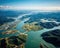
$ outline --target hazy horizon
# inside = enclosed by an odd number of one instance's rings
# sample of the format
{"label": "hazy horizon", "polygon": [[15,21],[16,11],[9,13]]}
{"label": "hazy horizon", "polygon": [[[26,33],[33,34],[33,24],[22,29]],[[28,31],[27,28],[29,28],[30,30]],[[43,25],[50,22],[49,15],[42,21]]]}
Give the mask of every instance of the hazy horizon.
{"label": "hazy horizon", "polygon": [[0,11],[1,9],[5,10],[3,9],[7,10],[11,10],[9,9],[14,10],[42,10],[46,11],[47,9],[47,11],[54,10],[52,11],[56,10],[60,10],[60,6],[59,3],[60,5],[60,0],[0,0]]}

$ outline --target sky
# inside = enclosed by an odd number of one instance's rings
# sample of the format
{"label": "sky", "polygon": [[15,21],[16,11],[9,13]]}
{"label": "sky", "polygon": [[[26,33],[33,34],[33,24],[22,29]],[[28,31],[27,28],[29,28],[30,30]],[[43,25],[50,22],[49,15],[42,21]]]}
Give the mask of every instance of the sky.
{"label": "sky", "polygon": [[4,9],[18,9],[16,10],[21,9],[36,9],[40,10],[38,9],[43,10],[60,10],[60,0],[0,0],[0,10],[2,7],[2,9],[6,8]]}

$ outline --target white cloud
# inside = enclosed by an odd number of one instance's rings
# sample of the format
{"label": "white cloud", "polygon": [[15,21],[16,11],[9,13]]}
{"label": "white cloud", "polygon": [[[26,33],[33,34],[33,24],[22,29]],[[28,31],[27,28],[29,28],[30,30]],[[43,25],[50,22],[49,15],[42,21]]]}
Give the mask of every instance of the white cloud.
{"label": "white cloud", "polygon": [[[25,16],[33,14],[33,12],[31,12],[31,13],[19,15],[18,17],[7,17],[7,19],[15,19],[15,21],[16,21],[22,18],[22,17],[26,17]],[[27,18],[26,20],[28,20]]]}
{"label": "white cloud", "polygon": [[40,22],[46,23],[47,22],[53,22],[57,24],[60,24],[60,22],[57,22],[57,21],[53,19],[53,20],[44,19],[40,19]]}
{"label": "white cloud", "polygon": [[1,4],[0,9],[10,10],[8,9],[15,10],[24,10],[22,9],[29,10],[46,10],[44,11],[48,10],[46,11],[51,10],[60,10],[60,6],[2,6]]}

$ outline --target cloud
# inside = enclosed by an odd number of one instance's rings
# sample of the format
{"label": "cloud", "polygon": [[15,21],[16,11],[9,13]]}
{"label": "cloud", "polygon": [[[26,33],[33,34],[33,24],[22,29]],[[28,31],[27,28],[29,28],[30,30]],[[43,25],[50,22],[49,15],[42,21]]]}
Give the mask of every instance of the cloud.
{"label": "cloud", "polygon": [[[26,17],[25,16],[33,14],[33,12],[29,13],[20,15],[17,17],[7,17],[7,19],[14,19],[16,21],[22,18],[22,17]],[[27,18],[26,20],[28,20]]]}
{"label": "cloud", "polygon": [[2,9],[7,10],[46,10],[44,11],[53,10],[60,10],[60,6],[4,6],[0,5],[0,9],[4,10]]}
{"label": "cloud", "polygon": [[13,9],[13,7],[11,6],[4,6],[0,5],[0,9],[4,10]]}
{"label": "cloud", "polygon": [[57,24],[60,24],[60,22],[57,22],[57,21],[53,19],[53,20],[44,19],[40,19],[40,22],[46,23],[47,22],[53,22]]}

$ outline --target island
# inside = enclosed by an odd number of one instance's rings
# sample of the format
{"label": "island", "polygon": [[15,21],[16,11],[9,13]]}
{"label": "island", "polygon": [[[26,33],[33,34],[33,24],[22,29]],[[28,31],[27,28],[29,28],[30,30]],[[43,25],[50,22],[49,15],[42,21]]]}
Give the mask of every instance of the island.
{"label": "island", "polygon": [[27,31],[35,31],[42,30],[44,28],[39,25],[34,25],[37,23],[35,22],[32,23],[25,23],[23,27],[22,28]]}
{"label": "island", "polygon": [[48,43],[53,44],[56,48],[60,48],[60,29],[55,29],[57,30],[52,30],[44,33],[42,34],[41,35],[42,39]]}
{"label": "island", "polygon": [[0,30],[9,30],[14,28],[15,29],[18,24],[19,22],[20,24],[20,20],[17,20],[17,21],[5,23],[4,24],[0,26]]}
{"label": "island", "polygon": [[7,30],[6,32],[2,32],[2,34],[13,34],[19,31],[17,30]]}
{"label": "island", "polygon": [[27,35],[27,34],[22,33],[16,36],[13,36],[4,38],[0,38],[0,47],[3,48],[25,48],[25,44],[28,36]]}

